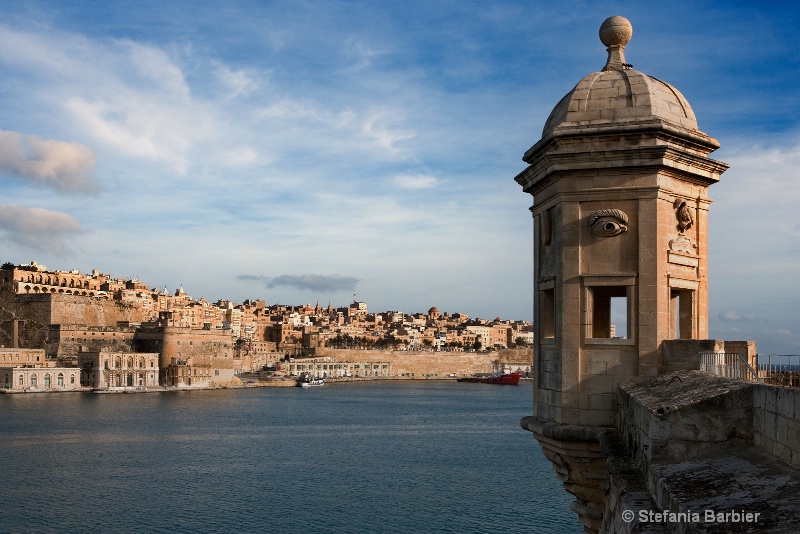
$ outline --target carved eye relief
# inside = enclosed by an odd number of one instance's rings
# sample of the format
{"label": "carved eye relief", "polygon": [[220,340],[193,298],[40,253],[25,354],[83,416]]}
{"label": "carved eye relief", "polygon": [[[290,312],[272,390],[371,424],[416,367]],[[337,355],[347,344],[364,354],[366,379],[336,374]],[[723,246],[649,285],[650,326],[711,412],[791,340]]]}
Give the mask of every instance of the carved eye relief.
{"label": "carved eye relief", "polygon": [[600,237],[613,237],[627,231],[628,216],[622,210],[614,209],[604,209],[591,214],[589,220],[589,224],[594,234]]}

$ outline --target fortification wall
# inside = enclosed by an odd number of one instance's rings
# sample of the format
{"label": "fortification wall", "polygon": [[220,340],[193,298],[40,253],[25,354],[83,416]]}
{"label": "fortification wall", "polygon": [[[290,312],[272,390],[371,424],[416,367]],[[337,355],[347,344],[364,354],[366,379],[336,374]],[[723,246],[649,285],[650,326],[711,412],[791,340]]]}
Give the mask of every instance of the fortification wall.
{"label": "fortification wall", "polygon": [[[317,348],[315,356],[320,357],[330,357],[333,362],[389,362],[392,376],[415,377],[448,377],[453,374],[459,377],[492,372],[494,361],[499,359],[502,363],[519,363],[520,367],[531,369],[532,357],[529,349],[507,349],[496,352],[484,353],[417,351],[396,351]],[[512,364],[512,371],[517,369]]]}
{"label": "fortification wall", "polygon": [[775,386],[767,384],[753,384],[753,444],[765,452],[796,468],[800,468],[800,389]]}
{"label": "fortification wall", "polygon": [[141,309],[131,304],[109,299],[57,294],[44,297],[50,297],[50,324],[69,324],[77,322],[91,326],[116,326],[118,322],[141,322],[146,319]]}
{"label": "fortification wall", "polygon": [[133,348],[133,340],[136,328],[130,327],[116,327],[110,326],[106,327],[77,325],[68,325],[58,324],[50,327],[45,348],[48,358],[59,358],[63,360],[76,360],[78,352],[98,352],[102,351],[115,352],[131,352]]}
{"label": "fortification wall", "polygon": [[676,371],[641,382],[621,387],[619,398],[620,427],[604,431],[600,437],[608,472],[608,493],[600,531],[617,533],[648,532],[705,532],[712,527],[731,532],[744,525],[755,529],[743,531],[797,532],[800,527],[800,506],[795,498],[800,486],[800,390],[718,377],[699,371]]}

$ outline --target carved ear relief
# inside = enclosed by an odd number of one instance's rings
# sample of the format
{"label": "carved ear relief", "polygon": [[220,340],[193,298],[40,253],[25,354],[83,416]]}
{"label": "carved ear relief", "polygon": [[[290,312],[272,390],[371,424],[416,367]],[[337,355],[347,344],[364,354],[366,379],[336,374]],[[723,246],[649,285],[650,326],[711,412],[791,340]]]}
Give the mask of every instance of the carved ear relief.
{"label": "carved ear relief", "polygon": [[604,209],[592,213],[589,218],[589,224],[594,234],[600,237],[613,237],[627,231],[628,216],[622,210],[616,209]]}
{"label": "carved ear relief", "polygon": [[681,234],[691,227],[694,222],[694,216],[686,201],[676,198],[673,203],[673,207],[676,211],[675,214],[677,221],[677,228]]}

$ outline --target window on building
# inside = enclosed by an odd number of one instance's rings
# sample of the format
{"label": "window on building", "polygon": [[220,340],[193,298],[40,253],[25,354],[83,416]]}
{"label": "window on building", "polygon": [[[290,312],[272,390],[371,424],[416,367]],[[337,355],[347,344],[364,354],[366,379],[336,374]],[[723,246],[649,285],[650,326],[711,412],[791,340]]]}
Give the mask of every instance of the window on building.
{"label": "window on building", "polygon": [[612,308],[618,311],[624,309],[624,320],[626,327],[623,331],[627,334],[627,288],[623,286],[599,286],[588,288],[587,294],[588,314],[587,337],[598,338],[627,337],[628,335],[620,336],[612,319]]}
{"label": "window on building", "polygon": [[30,377],[30,384],[32,388],[36,388],[38,385],[38,381],[37,376],[36,374],[32,374]]}
{"label": "window on building", "polygon": [[63,373],[59,373],[57,376],[57,383],[58,387],[63,387],[64,385],[64,377]]}
{"label": "window on building", "polygon": [[690,289],[685,289],[671,288],[670,293],[670,338],[675,339],[694,339],[694,301],[695,292]]}
{"label": "window on building", "polygon": [[542,322],[542,338],[555,338],[555,323],[556,309],[555,288],[551,287],[540,292],[540,299],[541,313],[540,318]]}
{"label": "window on building", "polygon": [[596,277],[592,276],[584,278],[584,294],[585,304],[583,308],[584,334],[587,339],[632,339],[634,330],[632,318],[633,296],[635,277],[631,276],[614,276]]}
{"label": "window on building", "polygon": [[75,376],[73,373],[70,377],[70,384],[74,385],[75,383]]}
{"label": "window on building", "polygon": [[20,374],[18,381],[18,382],[20,386],[24,385],[24,377],[21,375]]}

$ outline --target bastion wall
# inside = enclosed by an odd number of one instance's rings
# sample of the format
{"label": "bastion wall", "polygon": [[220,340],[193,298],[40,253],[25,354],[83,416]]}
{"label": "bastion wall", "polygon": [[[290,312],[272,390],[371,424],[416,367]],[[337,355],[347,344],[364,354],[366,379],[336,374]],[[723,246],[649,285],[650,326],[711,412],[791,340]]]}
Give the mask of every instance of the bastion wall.
{"label": "bastion wall", "polygon": [[532,364],[532,351],[528,349],[507,349],[486,353],[416,351],[352,350],[348,349],[318,348],[315,353],[315,357],[330,357],[333,362],[350,362],[377,361],[390,363],[391,376],[398,376],[419,378],[428,377],[438,377],[445,378],[453,374],[459,377],[493,372],[493,362],[499,360],[502,364],[509,363],[512,371],[520,370],[524,373],[530,371]]}
{"label": "bastion wall", "polygon": [[[625,533],[639,532],[646,527],[648,532],[705,532],[714,528],[753,527],[756,531],[793,532],[800,530],[800,506],[796,499],[800,482],[800,389],[717,377],[701,371],[676,371],[642,382],[621,387],[619,398],[620,428],[603,431],[599,438],[609,473],[602,532]],[[728,512],[740,514],[720,517],[713,515]]]}

